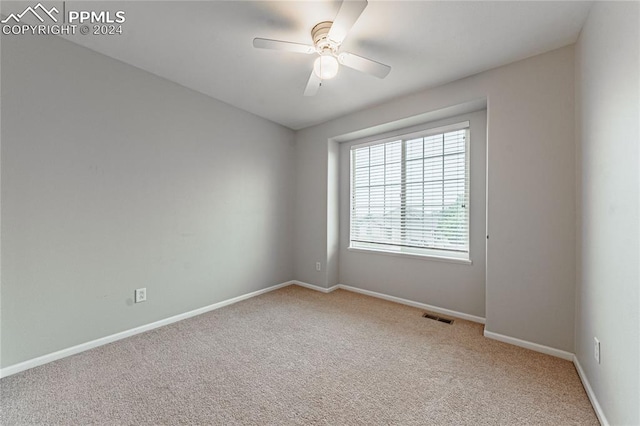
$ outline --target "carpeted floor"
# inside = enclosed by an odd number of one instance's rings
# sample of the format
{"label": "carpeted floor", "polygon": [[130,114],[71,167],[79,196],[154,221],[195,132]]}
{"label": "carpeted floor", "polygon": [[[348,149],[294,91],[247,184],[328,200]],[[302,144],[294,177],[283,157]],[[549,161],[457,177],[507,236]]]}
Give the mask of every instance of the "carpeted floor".
{"label": "carpeted floor", "polygon": [[571,362],[484,338],[481,325],[459,320],[449,325],[421,317],[421,310],[341,290],[326,294],[292,286],[11,376],[0,380],[1,425],[61,424],[65,425],[94,424],[187,424],[210,425],[245,424],[313,424],[346,425],[366,424],[491,425],[541,424],[548,425],[595,425],[599,424]]}

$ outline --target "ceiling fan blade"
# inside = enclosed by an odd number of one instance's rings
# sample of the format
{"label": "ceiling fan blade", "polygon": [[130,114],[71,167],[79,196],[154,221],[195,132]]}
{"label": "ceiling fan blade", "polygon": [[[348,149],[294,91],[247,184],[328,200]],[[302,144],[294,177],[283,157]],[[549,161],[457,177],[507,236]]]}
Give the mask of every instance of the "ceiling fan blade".
{"label": "ceiling fan blade", "polygon": [[306,87],[304,92],[304,96],[315,96],[318,91],[321,85],[322,80],[312,71]]}
{"label": "ceiling fan blade", "polygon": [[351,53],[345,52],[338,55],[338,59],[341,64],[353,69],[369,74],[382,79],[388,75],[392,67]]}
{"label": "ceiling fan blade", "polygon": [[270,49],[274,50],[287,51],[299,53],[310,54],[316,52],[315,46],[298,43],[275,40],[260,38],[253,38],[253,45],[255,48]]}
{"label": "ceiling fan blade", "polygon": [[346,36],[362,13],[367,6],[368,2],[365,0],[344,0],[342,3],[337,15],[333,22],[328,34],[329,39],[339,44],[342,43]]}

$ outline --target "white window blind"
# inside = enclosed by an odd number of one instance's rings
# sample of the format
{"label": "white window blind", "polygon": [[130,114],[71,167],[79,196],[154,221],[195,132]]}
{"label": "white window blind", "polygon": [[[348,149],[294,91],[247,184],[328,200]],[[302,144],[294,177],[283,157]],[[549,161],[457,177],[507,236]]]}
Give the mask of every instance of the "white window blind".
{"label": "white window blind", "polygon": [[468,145],[469,123],[465,122],[456,125],[409,135],[394,140],[354,146],[351,150],[351,247],[423,254],[437,254],[468,259],[469,245],[469,184]]}

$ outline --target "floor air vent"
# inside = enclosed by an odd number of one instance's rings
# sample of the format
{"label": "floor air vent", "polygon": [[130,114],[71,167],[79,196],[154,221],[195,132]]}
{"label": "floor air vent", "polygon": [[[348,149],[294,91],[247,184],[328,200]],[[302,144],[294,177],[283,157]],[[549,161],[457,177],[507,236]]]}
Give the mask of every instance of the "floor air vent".
{"label": "floor air vent", "polygon": [[425,318],[426,318],[442,322],[447,324],[451,324],[455,321],[454,320],[446,318],[443,318],[432,314],[426,313],[425,312],[422,316]]}

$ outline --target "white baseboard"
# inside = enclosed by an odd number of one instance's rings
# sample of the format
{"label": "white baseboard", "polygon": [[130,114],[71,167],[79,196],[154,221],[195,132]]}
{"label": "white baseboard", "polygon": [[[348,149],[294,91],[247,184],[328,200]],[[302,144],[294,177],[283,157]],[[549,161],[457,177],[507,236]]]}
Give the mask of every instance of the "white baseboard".
{"label": "white baseboard", "polygon": [[582,382],[584,388],[593,407],[597,417],[600,422],[602,426],[608,426],[610,424],[606,418],[602,409],[588,380],[586,375],[579,362],[578,358],[574,354],[573,358],[573,362],[576,368],[579,377]]}
{"label": "white baseboard", "polygon": [[337,289],[341,289],[374,297],[381,299],[390,301],[445,315],[467,320],[478,323],[485,324],[485,318],[480,317],[430,305],[380,293],[351,286],[342,284],[338,284],[328,288],[323,287],[295,280],[292,283],[300,286],[324,293],[329,293]]}
{"label": "white baseboard", "polygon": [[482,324],[485,324],[485,318],[464,313],[419,302],[409,300],[376,292],[342,284],[339,284],[334,287],[382,299],[422,309],[436,313],[466,320]]}
{"label": "white baseboard", "polygon": [[538,352],[550,355],[571,361],[573,360],[574,354],[569,352],[543,345],[496,333],[484,329],[484,335],[485,337],[528,349]]}
{"label": "white baseboard", "polygon": [[107,336],[64,349],[19,363],[0,369],[0,378],[6,377],[38,366],[110,343],[138,334],[180,321],[195,316],[230,305],[241,301],[297,283],[293,281],[289,281],[219,302],[184,313]]}
{"label": "white baseboard", "polygon": [[338,287],[339,286],[335,286],[328,288],[326,288],[300,281],[294,280],[290,282],[296,285],[310,289],[324,293],[329,293],[337,289]]}

